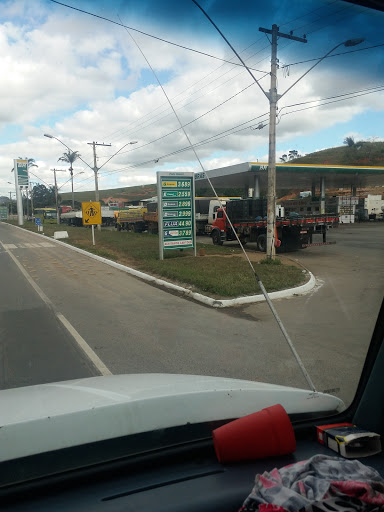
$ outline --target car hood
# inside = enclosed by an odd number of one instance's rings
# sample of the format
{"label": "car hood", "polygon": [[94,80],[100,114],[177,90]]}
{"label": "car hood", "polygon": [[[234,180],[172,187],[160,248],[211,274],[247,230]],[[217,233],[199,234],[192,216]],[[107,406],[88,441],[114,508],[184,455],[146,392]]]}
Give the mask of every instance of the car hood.
{"label": "car hood", "polygon": [[341,400],[330,395],[294,388],[257,382],[206,376],[163,374],[136,374],[95,377],[5,390],[0,392],[0,462],[17,458],[109,439],[182,425],[237,418],[279,403],[285,408],[288,414],[309,413],[330,413],[343,410],[344,405]]}

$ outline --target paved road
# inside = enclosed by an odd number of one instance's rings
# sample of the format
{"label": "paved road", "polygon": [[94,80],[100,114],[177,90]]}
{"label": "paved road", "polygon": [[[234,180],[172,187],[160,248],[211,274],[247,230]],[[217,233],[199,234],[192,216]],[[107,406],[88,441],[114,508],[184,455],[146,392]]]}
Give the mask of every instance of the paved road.
{"label": "paved road", "polygon": [[[95,370],[85,355],[75,344],[73,338],[63,326],[51,308],[39,297],[5,249],[0,245],[0,274],[1,290],[0,313],[0,389],[54,381],[95,375]],[[29,249],[20,249],[17,252],[22,265],[33,272],[28,255]],[[8,237],[3,236],[4,228],[1,228],[1,241]],[[45,248],[40,245],[40,249],[43,253]]]}
{"label": "paved road", "polygon": [[[112,373],[164,372],[218,375],[304,387],[306,383],[265,304],[253,305],[228,311],[214,310],[144,283],[128,275],[45,239],[5,224],[0,224],[1,258],[0,279],[7,284],[5,293],[14,298],[6,303],[2,300],[1,319],[8,327],[19,313],[19,330],[7,329],[1,351],[13,354],[0,374],[0,387],[8,387],[98,374],[98,370],[81,351],[75,340],[56,318],[55,313],[60,312]],[[336,246],[308,249],[294,255],[319,277],[323,284],[307,296],[277,301],[276,306],[318,390],[341,388],[336,394],[347,400],[351,398],[365,354],[384,287],[382,256],[384,225],[343,226],[333,234],[339,240]],[[9,253],[13,255],[52,303],[53,310],[48,308],[21,272]],[[39,310],[39,321],[34,323],[32,311]]]}

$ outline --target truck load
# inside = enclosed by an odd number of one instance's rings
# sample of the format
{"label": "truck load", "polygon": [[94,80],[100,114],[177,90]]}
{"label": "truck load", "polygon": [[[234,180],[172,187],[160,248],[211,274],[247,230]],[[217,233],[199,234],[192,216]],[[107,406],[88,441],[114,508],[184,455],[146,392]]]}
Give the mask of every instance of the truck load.
{"label": "truck load", "polygon": [[[216,218],[212,226],[211,237],[215,245],[221,245],[226,241],[237,240],[235,236],[225,214],[225,210],[240,240],[244,244],[254,241],[261,252],[265,252],[267,245],[267,202],[263,199],[248,199],[227,203],[226,207],[218,209]],[[316,215],[304,216],[291,212],[285,217],[276,217],[276,236],[279,243],[278,252],[292,251],[315,245],[329,245],[335,242],[327,242],[326,237],[328,228],[337,226],[339,220],[337,215]],[[319,233],[322,237],[322,242],[313,242],[313,237]]]}
{"label": "truck load", "polygon": [[147,207],[138,207],[132,206],[127,209],[114,212],[115,220],[115,226],[118,231],[125,230],[137,233],[140,233],[147,230],[147,223],[143,216],[147,213]]}
{"label": "truck load", "polygon": [[[61,214],[60,219],[62,223],[72,226],[83,226],[82,211],[75,210],[71,210]],[[107,207],[101,207],[102,226],[109,226],[114,224],[114,212]]]}

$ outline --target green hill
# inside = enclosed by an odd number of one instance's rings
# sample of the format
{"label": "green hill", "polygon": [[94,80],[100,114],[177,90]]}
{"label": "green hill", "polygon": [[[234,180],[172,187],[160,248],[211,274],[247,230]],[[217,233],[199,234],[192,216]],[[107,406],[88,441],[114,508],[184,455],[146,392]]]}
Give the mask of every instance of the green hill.
{"label": "green hill", "polygon": [[[148,185],[143,185],[131,187],[126,187],[111,189],[100,190],[99,193],[100,199],[116,198],[120,198],[127,202],[132,201],[149,198],[157,195],[157,188],[156,184],[152,184]],[[74,194],[75,201],[80,202],[85,201],[94,200],[95,196],[95,190],[76,192]],[[60,194],[62,200],[70,200],[72,196],[70,192]]]}
{"label": "green hill", "polygon": [[327,149],[309,154],[305,156],[289,161],[292,162],[302,164],[338,165],[375,166],[384,166],[384,142],[363,142],[357,142],[351,146],[346,145],[338,147]]}

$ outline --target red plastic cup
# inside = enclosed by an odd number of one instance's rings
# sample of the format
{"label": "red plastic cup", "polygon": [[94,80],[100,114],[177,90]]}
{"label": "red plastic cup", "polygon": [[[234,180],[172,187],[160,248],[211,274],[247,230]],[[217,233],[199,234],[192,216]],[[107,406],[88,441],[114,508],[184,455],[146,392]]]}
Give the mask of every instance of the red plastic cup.
{"label": "red plastic cup", "polygon": [[213,431],[213,438],[216,454],[219,461],[223,463],[236,462],[247,460],[251,460],[273,456],[289,454],[295,451],[296,447],[296,440],[291,422],[284,408],[279,404],[263,409],[260,411],[233,421],[218,428]]}

